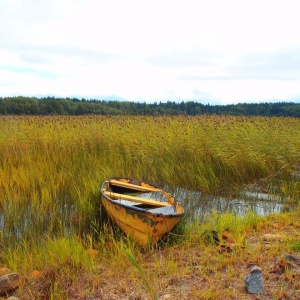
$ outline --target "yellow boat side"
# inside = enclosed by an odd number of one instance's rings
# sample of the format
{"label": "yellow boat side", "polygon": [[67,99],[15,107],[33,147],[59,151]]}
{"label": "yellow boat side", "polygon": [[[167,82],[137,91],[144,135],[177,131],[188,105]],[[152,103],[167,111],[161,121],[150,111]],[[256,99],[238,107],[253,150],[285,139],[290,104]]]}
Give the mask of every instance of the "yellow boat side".
{"label": "yellow boat side", "polygon": [[[123,205],[115,201],[106,195],[105,192],[108,187],[108,180],[106,183],[102,184],[101,191],[101,197],[102,203],[110,219],[125,233],[140,245],[144,247],[150,244],[157,244],[163,237],[165,235],[172,230],[181,219],[184,214],[184,209],[169,193],[170,201],[174,210],[174,214],[162,213],[156,213],[155,209],[151,210],[140,209],[130,205]],[[165,191],[161,190],[164,194],[168,194]]]}

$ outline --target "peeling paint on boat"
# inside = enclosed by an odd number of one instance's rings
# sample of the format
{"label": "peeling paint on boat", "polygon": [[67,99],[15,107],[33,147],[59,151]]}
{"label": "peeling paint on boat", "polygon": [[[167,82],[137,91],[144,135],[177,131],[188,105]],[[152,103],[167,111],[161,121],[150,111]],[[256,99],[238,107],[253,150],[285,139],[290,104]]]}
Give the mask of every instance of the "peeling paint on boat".
{"label": "peeling paint on boat", "polygon": [[[152,187],[159,190],[168,201],[169,206],[157,207],[146,204],[146,208],[141,207],[139,204],[119,199],[114,200],[107,196],[104,192],[114,188],[110,186],[108,178],[101,186],[101,197],[102,203],[105,208],[108,215],[113,222],[122,230],[139,244],[142,246],[146,246],[150,243],[155,244],[161,240],[163,236],[172,230],[181,219],[185,212],[183,207],[169,194],[155,186],[145,183],[144,184],[147,188]],[[154,201],[151,203],[158,203]]]}

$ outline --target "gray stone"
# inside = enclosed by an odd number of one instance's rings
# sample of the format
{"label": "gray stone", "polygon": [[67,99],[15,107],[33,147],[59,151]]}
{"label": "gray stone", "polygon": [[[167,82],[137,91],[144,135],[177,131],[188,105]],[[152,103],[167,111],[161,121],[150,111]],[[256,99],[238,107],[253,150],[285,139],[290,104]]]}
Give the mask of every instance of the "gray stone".
{"label": "gray stone", "polygon": [[284,256],[285,260],[289,263],[294,267],[297,266],[295,267],[300,267],[300,258],[291,254],[284,254]]}
{"label": "gray stone", "polygon": [[264,287],[262,275],[262,270],[257,266],[253,266],[250,271],[250,274],[245,276],[244,279],[244,280],[248,293],[255,294],[263,294],[264,292]]}
{"label": "gray stone", "polygon": [[20,286],[21,282],[21,276],[17,273],[13,272],[15,273],[10,273],[0,277],[0,295],[4,295],[14,290]]}

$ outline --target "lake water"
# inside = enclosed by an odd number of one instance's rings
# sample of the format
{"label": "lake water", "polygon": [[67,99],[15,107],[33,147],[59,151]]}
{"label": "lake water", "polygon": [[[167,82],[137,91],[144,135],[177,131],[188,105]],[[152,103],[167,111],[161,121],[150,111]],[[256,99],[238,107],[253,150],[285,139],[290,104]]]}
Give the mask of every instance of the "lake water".
{"label": "lake water", "polygon": [[[184,205],[188,217],[196,217],[200,219],[213,211],[217,211],[220,213],[224,213],[227,211],[239,215],[243,215],[250,211],[253,211],[259,215],[267,215],[273,213],[277,213],[292,210],[297,207],[297,201],[292,202],[287,198],[283,197],[276,192],[277,189],[276,184],[270,189],[275,191],[271,194],[260,192],[253,190],[244,190],[237,194],[225,196],[204,194],[198,191],[193,191],[182,188],[171,189],[167,187],[164,188],[171,193],[178,201]],[[300,177],[300,167],[286,180],[292,183],[299,183]]]}
{"label": "lake water", "polygon": [[172,192],[173,196],[181,203],[183,204],[186,210],[187,216],[201,218],[213,211],[217,211],[220,213],[224,213],[227,211],[239,215],[243,215],[250,211],[254,211],[259,215],[267,215],[271,213],[277,213],[286,209],[283,200],[280,196],[262,193],[258,193],[245,191],[233,197],[231,196],[223,196],[204,194],[199,192],[191,191],[182,188],[178,188]]}
{"label": "lake water", "polygon": [[[227,211],[239,215],[243,215],[250,211],[254,211],[259,215],[267,215],[271,213],[278,213],[288,208],[293,209],[293,205],[289,204],[287,205],[285,200],[281,196],[259,192],[243,191],[234,196],[223,196],[204,194],[198,191],[193,191],[182,188],[173,188],[166,186],[162,188],[173,195],[177,201],[178,201],[184,206],[187,218],[188,217],[200,219],[213,211],[217,211],[220,213],[224,213]],[[138,197],[154,199],[161,201],[166,201],[164,194],[152,192],[150,193],[140,194]]]}
{"label": "lake water", "polygon": [[[232,195],[217,195],[205,194],[198,191],[194,191],[179,187],[176,188],[168,186],[160,186],[166,191],[173,195],[177,201],[178,201],[184,206],[186,213],[186,217],[201,219],[214,211],[218,211],[220,213],[230,212],[239,215],[245,215],[247,212],[252,211],[259,215],[268,215],[272,213],[278,213],[295,209],[297,206],[297,201],[292,202],[288,199],[275,192],[279,190],[277,187],[275,180],[274,182],[274,186],[268,188],[273,191],[272,194],[256,191],[255,188],[243,190],[236,194]],[[297,183],[298,185],[300,178],[300,171],[298,168],[292,175],[285,179],[285,181]],[[143,197],[165,201],[164,196],[159,193],[147,193],[141,196]]]}

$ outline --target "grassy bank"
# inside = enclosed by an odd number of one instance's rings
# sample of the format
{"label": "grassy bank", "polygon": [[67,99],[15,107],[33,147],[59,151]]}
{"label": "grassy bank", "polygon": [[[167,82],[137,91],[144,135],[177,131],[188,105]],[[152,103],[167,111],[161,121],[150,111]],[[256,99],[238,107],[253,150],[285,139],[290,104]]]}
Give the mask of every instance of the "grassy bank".
{"label": "grassy bank", "polygon": [[[0,128],[1,258],[2,264],[27,276],[37,269],[36,286],[22,291],[30,300],[30,292],[37,293],[33,297],[60,299],[72,298],[71,292],[64,284],[75,289],[87,288],[91,295],[101,294],[106,288],[99,283],[104,275],[111,280],[116,276],[120,276],[117,291],[125,297],[131,293],[138,299],[138,293],[146,299],[149,295],[138,270],[132,264],[125,253],[131,251],[160,296],[167,290],[167,285],[180,286],[180,282],[193,275],[193,256],[201,269],[205,259],[202,253],[217,260],[218,265],[234,265],[246,255],[247,251],[231,253],[229,258],[218,252],[218,247],[206,244],[202,234],[215,229],[220,235],[227,228],[234,236],[235,244],[244,247],[245,237],[265,228],[272,228],[272,218],[261,219],[253,214],[241,219],[228,213],[223,216],[213,214],[211,219],[203,224],[194,220],[177,229],[178,236],[172,235],[160,249],[151,249],[144,254],[131,242],[107,225],[104,213],[100,210],[99,185],[106,178],[113,175],[138,178],[161,185],[179,186],[215,194],[237,191],[247,185],[255,185],[267,191],[275,192],[294,202],[300,199],[300,180],[290,180],[291,176],[298,176],[300,160],[300,119],[289,118],[229,117],[213,116],[191,117],[103,117],[99,116],[67,117],[6,117],[0,117]],[[281,221],[275,221],[290,228],[299,226],[295,214],[278,216]],[[187,293],[183,288],[175,291],[182,294],[183,299],[199,299],[199,292],[189,298],[184,298]],[[73,299],[88,299],[87,295],[75,290]],[[288,252],[291,241],[286,238],[287,243],[279,245]],[[220,292],[208,288],[212,298]],[[183,254],[191,253],[182,266]],[[297,233],[292,234],[296,246]],[[173,285],[168,281],[174,277]],[[205,280],[209,281],[209,271]]]}
{"label": "grassy bank", "polygon": [[[251,266],[256,265],[262,269],[265,292],[261,299],[300,299],[299,267],[294,268],[284,258],[284,254],[290,253],[300,259],[300,246],[299,241],[300,231],[299,210],[292,212],[260,217],[252,213],[242,217],[234,216],[228,213],[223,215],[212,214],[210,220],[201,224],[196,221],[187,225],[185,229],[176,231],[157,248],[150,248],[143,251],[119,232],[112,233],[109,227],[105,229],[100,238],[89,243],[78,237],[45,238],[43,245],[38,247],[23,243],[13,250],[7,249],[2,255],[3,265],[12,270],[19,270],[26,280],[14,294],[22,299],[201,299],[256,299],[258,298],[246,292],[243,278],[250,273]],[[212,238],[212,231],[218,236],[219,242]],[[274,239],[264,239],[266,235],[274,236]]]}

